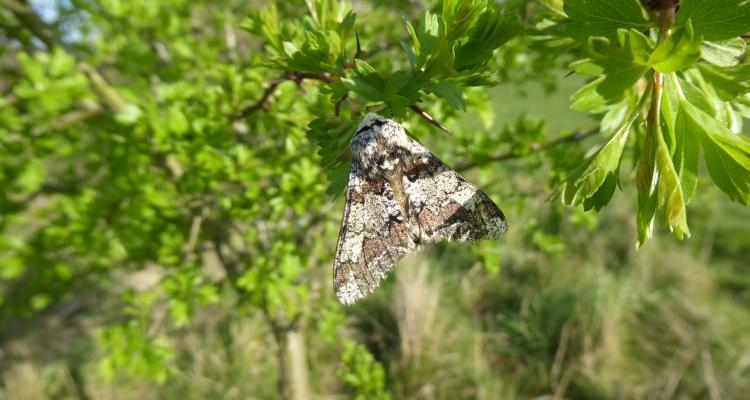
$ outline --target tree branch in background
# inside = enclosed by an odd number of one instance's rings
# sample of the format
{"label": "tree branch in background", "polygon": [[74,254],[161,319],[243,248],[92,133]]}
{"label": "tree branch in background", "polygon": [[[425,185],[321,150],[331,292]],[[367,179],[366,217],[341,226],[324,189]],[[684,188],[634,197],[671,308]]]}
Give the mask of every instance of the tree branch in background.
{"label": "tree branch in background", "polygon": [[91,100],[83,100],[79,102],[79,108],[60,116],[60,118],[49,123],[43,123],[32,128],[31,133],[33,137],[38,137],[50,132],[60,131],[81,123],[100,114],[103,110],[97,103]]}
{"label": "tree branch in background", "polygon": [[263,92],[259,100],[243,109],[238,113],[236,114],[235,119],[241,119],[246,117],[255,112],[265,108],[266,107],[271,96],[280,84],[286,81],[293,81],[302,89],[301,84],[304,79],[317,80],[329,83],[334,81],[332,77],[328,74],[314,74],[295,72],[289,72],[271,81],[268,87]]}
{"label": "tree branch in background", "polygon": [[486,163],[503,161],[522,158],[530,154],[541,152],[561,144],[566,143],[580,142],[598,133],[600,128],[597,126],[591,128],[559,137],[546,142],[529,144],[526,152],[511,151],[494,155],[482,161],[472,161],[458,164],[454,169],[458,171],[463,171],[477,167]]}
{"label": "tree branch in background", "polygon": [[51,48],[59,44],[59,40],[54,31],[49,25],[45,23],[34,13],[32,9],[25,0],[0,0],[0,5],[10,10],[14,15],[26,28],[30,30],[32,34],[45,44],[46,48]]}
{"label": "tree branch in background", "polygon": [[265,107],[270,97],[279,85],[288,79],[287,75],[282,75],[284,76],[274,79],[264,91],[260,99],[253,104],[245,108],[236,115],[234,119],[240,119],[244,118],[253,113]]}

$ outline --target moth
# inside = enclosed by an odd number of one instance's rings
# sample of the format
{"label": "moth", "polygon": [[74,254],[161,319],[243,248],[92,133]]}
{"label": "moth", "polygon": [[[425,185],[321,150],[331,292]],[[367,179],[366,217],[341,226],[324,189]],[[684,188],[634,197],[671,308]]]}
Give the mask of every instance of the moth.
{"label": "moth", "polygon": [[500,237],[507,229],[507,223],[503,213],[488,196],[447,166],[423,146],[407,135],[403,127],[396,122],[370,112],[359,125],[351,142],[352,162],[346,194],[346,203],[334,263],[334,289],[340,302],[347,305],[355,303],[375,290],[401,258],[427,244],[442,241],[456,241],[463,242]]}

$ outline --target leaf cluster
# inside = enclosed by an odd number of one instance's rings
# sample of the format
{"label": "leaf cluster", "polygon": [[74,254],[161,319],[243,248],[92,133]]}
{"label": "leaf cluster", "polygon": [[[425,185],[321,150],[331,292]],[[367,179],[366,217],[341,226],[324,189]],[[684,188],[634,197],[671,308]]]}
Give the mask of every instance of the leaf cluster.
{"label": "leaf cluster", "polygon": [[248,19],[244,26],[251,32],[262,37],[269,60],[265,65],[285,71],[304,73],[306,78],[320,82],[319,92],[326,97],[317,113],[318,117],[308,125],[308,134],[318,145],[322,163],[332,183],[330,193],[338,193],[343,185],[342,157],[364,109],[383,109],[392,116],[402,118],[419,103],[432,96],[444,101],[454,109],[466,110],[465,87],[492,86],[499,82],[497,73],[488,66],[494,51],[520,32],[521,26],[516,13],[500,10],[493,0],[469,1],[444,1],[439,12],[426,11],[416,24],[404,15],[403,28],[407,37],[400,42],[402,53],[393,55],[391,51],[368,50],[360,43],[358,32],[367,32],[368,27],[356,23],[356,15],[347,2],[319,1],[315,12],[296,21],[280,22],[275,7],[271,6]]}
{"label": "leaf cluster", "polygon": [[585,209],[600,209],[608,203],[620,183],[620,169],[626,146],[632,142],[637,158],[635,181],[638,192],[638,243],[643,244],[651,235],[654,219],[658,217],[680,238],[689,234],[686,207],[696,190],[701,157],[715,184],[733,200],[745,204],[750,203],[750,139],[741,133],[742,119],[747,117],[744,107],[750,88],[747,83],[748,65],[740,63],[745,51],[745,41],[737,36],[750,30],[750,4],[723,0],[683,0],[678,7],[648,10],[635,0],[620,0],[609,2],[569,0],[562,9],[568,17],[562,21],[565,35],[586,50],[587,56],[572,63],[569,68],[591,80],[571,97],[572,109],[603,115],[601,132],[611,137],[570,175],[563,188],[563,201],[568,204],[582,204]]}

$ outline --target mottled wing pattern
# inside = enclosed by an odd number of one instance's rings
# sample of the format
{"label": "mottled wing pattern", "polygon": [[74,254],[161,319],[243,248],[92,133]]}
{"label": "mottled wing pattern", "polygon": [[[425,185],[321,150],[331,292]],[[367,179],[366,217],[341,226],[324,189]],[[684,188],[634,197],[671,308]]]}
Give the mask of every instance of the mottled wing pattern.
{"label": "mottled wing pattern", "polygon": [[365,181],[356,162],[352,167],[346,198],[346,205],[334,263],[334,289],[341,303],[352,304],[372,292],[388,274],[396,262],[405,255],[415,250],[417,246],[408,231],[408,222],[400,217],[400,207],[395,200],[390,186],[382,180]]}
{"label": "mottled wing pattern", "polygon": [[338,243],[334,265],[334,287],[341,304],[351,304],[371,293],[387,275],[399,259],[420,247],[421,243],[443,241],[468,241],[500,237],[508,228],[503,214],[490,198],[444,164],[424,147],[407,136],[402,126],[395,122],[371,113],[367,115],[358,128],[352,141],[352,165],[346,197],[346,206]]}
{"label": "mottled wing pattern", "polygon": [[500,237],[507,229],[507,223],[502,212],[488,196],[447,166],[420,144],[410,139],[414,153],[420,155],[404,172],[405,178],[404,190],[409,200],[409,207],[412,215],[416,217],[416,222],[420,230],[420,237],[424,242],[453,241],[473,241]]}

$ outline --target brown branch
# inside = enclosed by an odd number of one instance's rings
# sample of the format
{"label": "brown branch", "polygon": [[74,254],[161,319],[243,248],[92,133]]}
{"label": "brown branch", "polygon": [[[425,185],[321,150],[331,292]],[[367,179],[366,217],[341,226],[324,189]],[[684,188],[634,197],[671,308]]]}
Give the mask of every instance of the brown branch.
{"label": "brown branch", "polygon": [[523,158],[531,154],[541,152],[561,144],[567,143],[580,142],[598,133],[600,128],[597,126],[584,130],[565,135],[546,142],[528,144],[526,152],[511,151],[494,155],[482,161],[472,161],[464,163],[459,163],[454,169],[458,171],[463,171],[474,168],[486,163],[503,161]]}
{"label": "brown branch", "polygon": [[255,112],[266,108],[269,100],[273,93],[280,84],[286,81],[293,81],[304,93],[304,89],[301,85],[304,79],[322,81],[328,83],[333,83],[334,80],[329,73],[323,73],[315,74],[295,72],[288,72],[277,78],[272,80],[261,96],[256,102],[246,107],[234,116],[236,120],[241,119],[246,117]]}
{"label": "brown branch", "polygon": [[236,119],[240,119],[244,118],[253,113],[261,109],[265,108],[269,98],[279,85],[288,79],[286,74],[278,78],[274,79],[264,91],[260,99],[253,104],[245,108],[238,113],[235,117]]}

